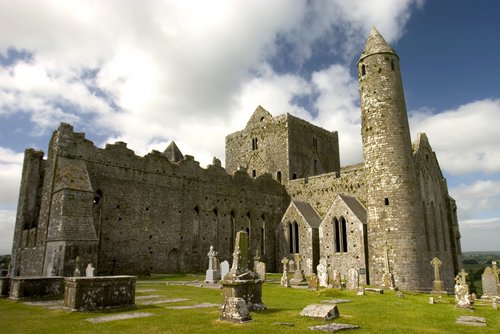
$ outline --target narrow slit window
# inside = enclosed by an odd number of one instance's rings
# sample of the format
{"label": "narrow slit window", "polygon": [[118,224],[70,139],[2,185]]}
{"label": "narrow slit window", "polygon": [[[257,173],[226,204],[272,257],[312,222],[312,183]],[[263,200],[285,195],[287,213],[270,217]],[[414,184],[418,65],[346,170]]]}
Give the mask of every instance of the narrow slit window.
{"label": "narrow slit window", "polygon": [[256,170],[252,170],[252,177],[255,178],[256,176]]}
{"label": "narrow slit window", "polygon": [[361,73],[363,77],[366,73],[365,65],[363,64],[361,68]]}
{"label": "narrow slit window", "polygon": [[391,70],[394,71],[394,60],[391,59]]}
{"label": "narrow slit window", "polygon": [[388,206],[389,204],[389,200],[390,199],[386,198],[384,200],[385,205]]}

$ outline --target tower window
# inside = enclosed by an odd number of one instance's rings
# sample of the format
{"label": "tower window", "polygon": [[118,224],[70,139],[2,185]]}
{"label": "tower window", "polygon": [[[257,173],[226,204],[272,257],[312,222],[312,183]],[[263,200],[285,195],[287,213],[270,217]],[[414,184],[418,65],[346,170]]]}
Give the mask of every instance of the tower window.
{"label": "tower window", "polygon": [[315,151],[317,151],[318,145],[318,143],[317,138],[313,137],[313,147]]}
{"label": "tower window", "polygon": [[293,173],[292,178],[293,180],[297,179],[297,174],[295,173]]}
{"label": "tower window", "polygon": [[256,176],[256,170],[252,170],[252,177],[255,178]]}
{"label": "tower window", "polygon": [[391,59],[391,70],[394,71],[394,60]]}
{"label": "tower window", "polygon": [[258,139],[256,138],[252,138],[252,150],[257,150],[258,148]]}
{"label": "tower window", "polygon": [[281,171],[278,171],[277,174],[277,180],[281,185],[282,179],[282,175]]}
{"label": "tower window", "polygon": [[384,202],[386,206],[389,205],[389,200],[390,199],[386,198],[385,197]]}
{"label": "tower window", "polygon": [[363,64],[361,68],[361,73],[363,77],[366,73],[365,65]]}

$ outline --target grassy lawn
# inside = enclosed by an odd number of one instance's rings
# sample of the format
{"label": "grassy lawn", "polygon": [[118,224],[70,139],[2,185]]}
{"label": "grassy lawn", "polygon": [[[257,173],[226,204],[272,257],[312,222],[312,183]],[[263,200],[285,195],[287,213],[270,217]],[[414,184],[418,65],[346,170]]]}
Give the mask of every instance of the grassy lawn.
{"label": "grassy lawn", "polygon": [[[155,295],[157,299],[188,298],[188,301],[150,305],[138,305],[134,308],[96,312],[71,312],[61,309],[49,309],[0,298],[0,333],[209,333],[270,333],[299,333],[310,332],[307,327],[326,323],[321,320],[302,317],[298,313],[309,304],[332,299],[348,299],[352,302],[338,304],[341,317],[332,321],[339,323],[347,323],[361,326],[353,333],[500,333],[500,310],[494,311],[490,305],[475,305],[475,311],[455,309],[453,296],[445,296],[434,305],[428,305],[429,295],[405,292],[405,299],[398,298],[393,291],[386,291],[383,295],[369,292],[364,296],[357,296],[353,291],[324,289],[318,292],[304,289],[283,288],[274,283],[265,283],[263,287],[263,300],[267,307],[265,312],[251,312],[253,321],[243,324],[226,323],[219,320],[220,312],[218,308],[178,309],[168,309],[169,306],[190,305],[204,303],[222,303],[222,290],[179,285],[164,284],[168,281],[202,280],[203,276],[157,275],[150,277],[140,278],[137,285],[137,296]],[[94,324],[84,320],[89,318],[131,312],[147,312],[155,315],[149,317],[114,321]],[[462,315],[485,317],[487,321],[487,327],[476,327],[455,324],[455,319]],[[288,325],[280,325],[275,323],[288,323]],[[270,277],[276,279],[278,274]]]}

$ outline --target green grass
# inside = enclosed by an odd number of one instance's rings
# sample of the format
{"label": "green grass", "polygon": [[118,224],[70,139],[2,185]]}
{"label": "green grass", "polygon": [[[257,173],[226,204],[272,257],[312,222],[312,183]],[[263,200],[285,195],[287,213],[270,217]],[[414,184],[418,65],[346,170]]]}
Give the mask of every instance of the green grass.
{"label": "green grass", "polygon": [[[329,299],[351,299],[351,302],[338,304],[341,317],[332,322],[348,323],[360,326],[354,333],[500,333],[500,311],[493,310],[490,304],[484,306],[476,305],[474,311],[455,309],[453,296],[445,296],[434,305],[428,305],[429,295],[405,292],[405,299],[398,298],[394,291],[386,291],[383,295],[369,292],[364,296],[358,296],[352,291],[324,289],[318,292],[301,289],[285,289],[274,283],[266,283],[263,287],[263,301],[268,309],[263,312],[251,312],[253,321],[243,324],[236,324],[219,321],[220,310],[216,308],[177,310],[164,308],[167,306],[222,302],[222,290],[202,288],[181,285],[166,285],[163,281],[190,280],[202,280],[203,276],[176,276],[167,276],[141,277],[137,285],[138,290],[155,289],[151,292],[138,292],[136,296],[149,295],[160,295],[164,298],[188,298],[189,301],[148,306],[142,305],[133,308],[98,312],[71,312],[63,310],[51,310],[5,299],[0,299],[0,333],[175,333],[263,333],[299,333],[310,332],[307,327],[325,323],[324,321],[299,316],[300,311],[307,305]],[[84,320],[88,318],[128,312],[149,312],[155,315],[150,317],[115,321],[97,324],[93,324]],[[462,315],[472,315],[486,318],[488,327],[475,327],[455,324],[455,319]],[[293,327],[274,324],[279,322],[293,324]],[[275,280],[280,275],[271,275]]]}

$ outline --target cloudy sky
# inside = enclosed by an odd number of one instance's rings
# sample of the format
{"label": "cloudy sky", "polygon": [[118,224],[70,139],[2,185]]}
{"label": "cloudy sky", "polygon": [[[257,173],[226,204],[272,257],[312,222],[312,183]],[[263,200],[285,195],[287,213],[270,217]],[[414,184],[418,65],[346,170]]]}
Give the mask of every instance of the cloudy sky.
{"label": "cloudy sky", "polygon": [[0,254],[10,253],[24,148],[32,147],[46,151],[50,135],[60,122],[68,122],[99,146],[119,140],[124,141],[140,156],[154,149],[162,150],[174,139],[183,153],[193,155],[204,166],[215,156],[224,161],[224,135],[242,129],[257,106],[261,105],[274,115],[288,112],[330,130],[339,130],[342,165],[362,161],[358,84],[355,65],[371,27],[375,26],[399,53],[413,139],[419,131],[427,133],[448,182],[451,195],[458,201],[463,250],[499,250],[500,222],[500,115],[499,19],[500,1],[470,0],[336,0],[158,1],[0,0]]}

